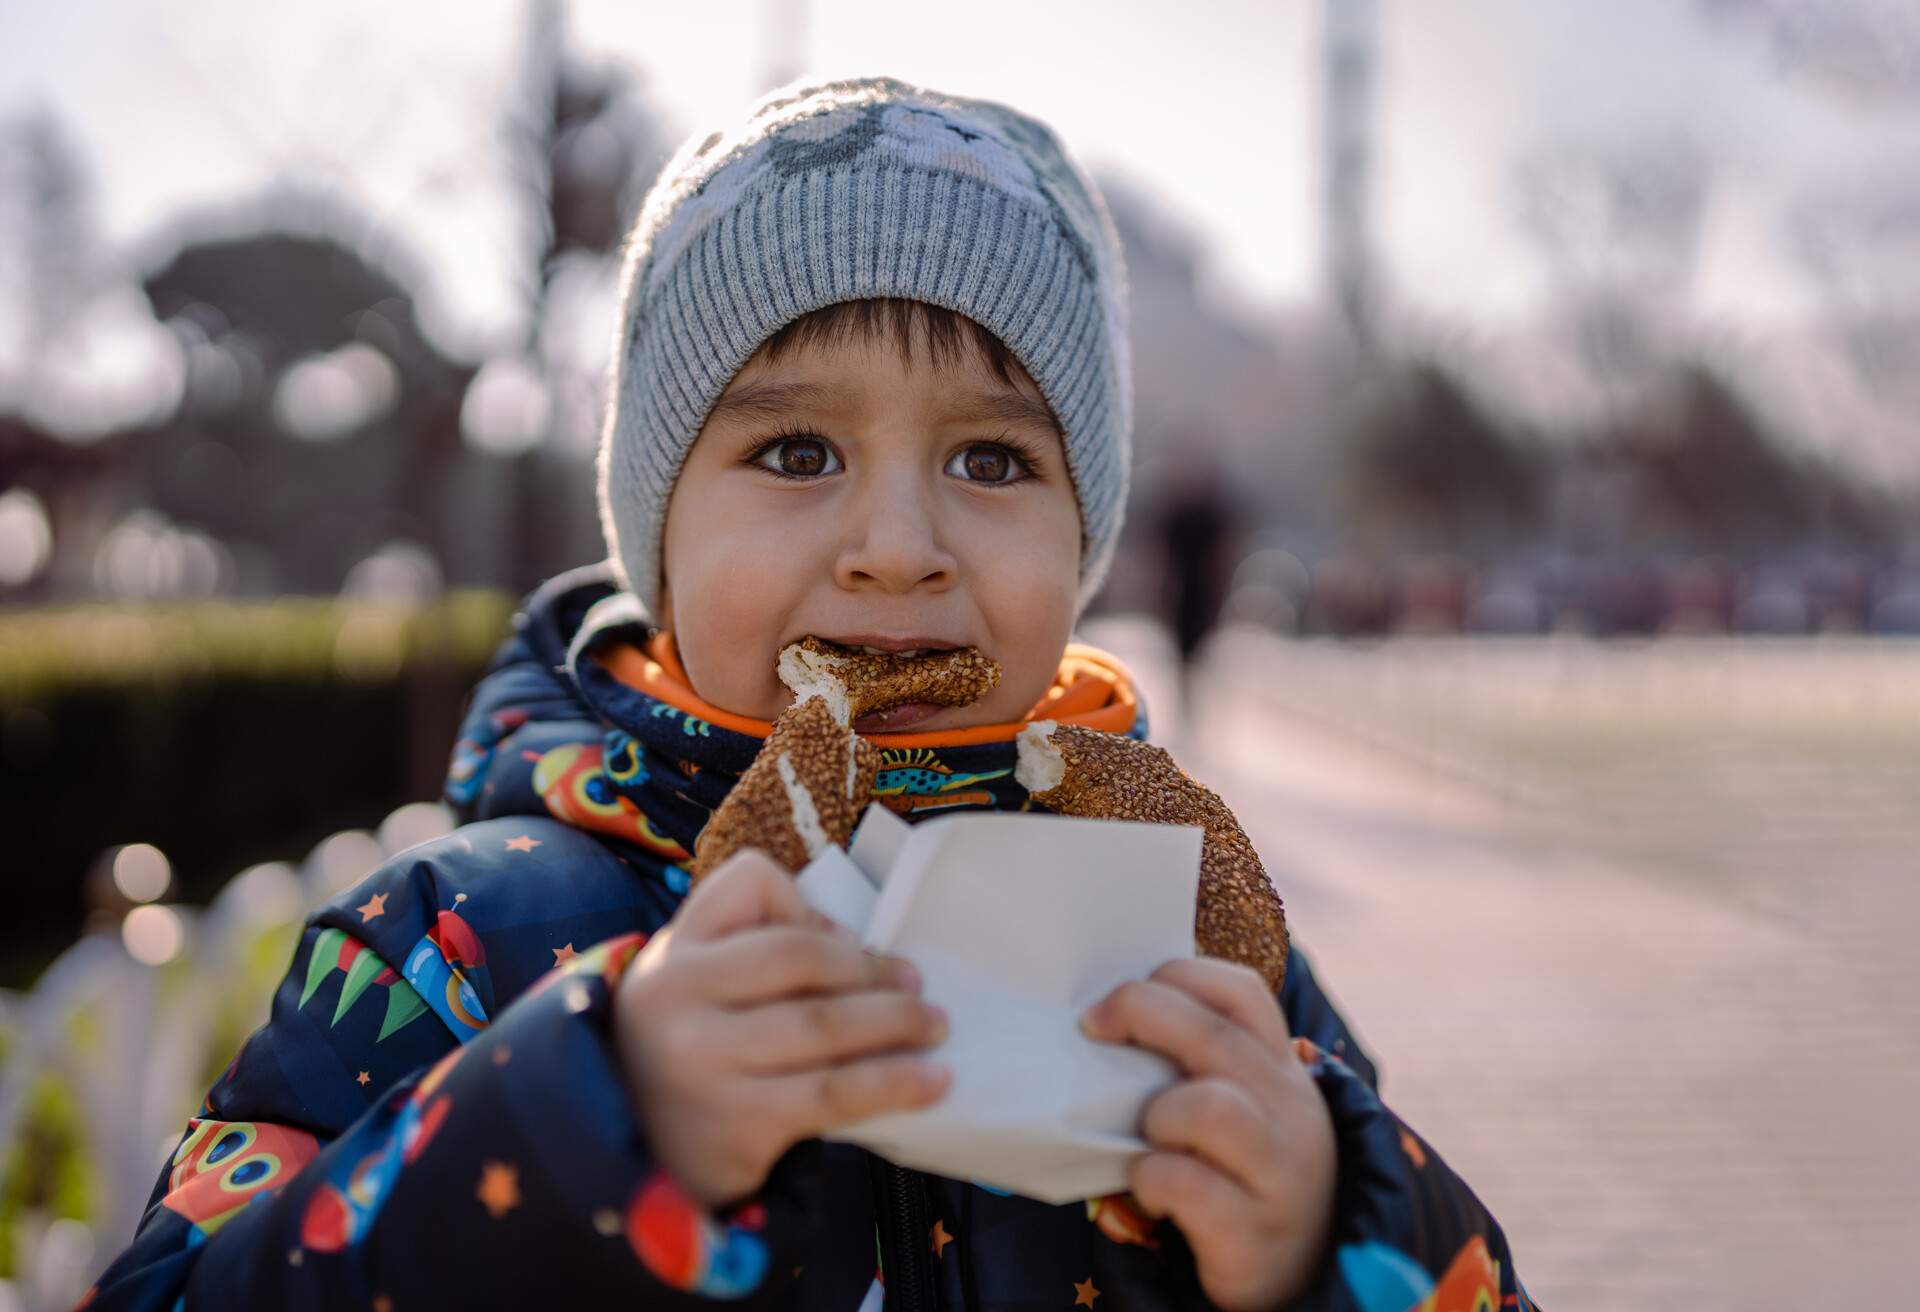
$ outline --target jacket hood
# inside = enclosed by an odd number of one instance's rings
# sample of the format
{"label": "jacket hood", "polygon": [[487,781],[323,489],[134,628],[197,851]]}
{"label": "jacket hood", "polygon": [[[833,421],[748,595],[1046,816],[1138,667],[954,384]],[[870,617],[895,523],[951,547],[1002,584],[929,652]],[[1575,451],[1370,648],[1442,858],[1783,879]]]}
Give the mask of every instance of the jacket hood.
{"label": "jacket hood", "polygon": [[[514,618],[514,628],[473,690],[451,758],[444,795],[463,822],[509,815],[545,815],[641,850],[676,867],[688,860],[706,819],[758,753],[767,726],[705,705],[685,683],[671,649],[634,596],[622,591],[604,562],[556,576],[529,595]],[[1034,804],[1015,779],[1014,725],[999,733],[977,730],[872,737],[882,756],[875,797],[911,821],[935,813],[970,809],[1027,810]],[[1032,714],[1112,726],[1137,739],[1147,738],[1148,717],[1124,668],[1100,650],[1077,645],[1070,648],[1054,688]],[[1098,712],[1077,711],[1098,699]]]}

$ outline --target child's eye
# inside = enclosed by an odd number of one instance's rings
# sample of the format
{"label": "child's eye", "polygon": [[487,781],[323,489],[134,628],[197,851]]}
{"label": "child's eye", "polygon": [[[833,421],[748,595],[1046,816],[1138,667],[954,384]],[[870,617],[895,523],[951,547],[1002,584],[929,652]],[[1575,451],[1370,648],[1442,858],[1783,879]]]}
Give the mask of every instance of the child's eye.
{"label": "child's eye", "polygon": [[965,480],[988,484],[1010,483],[1018,481],[1028,472],[1021,457],[1009,447],[995,443],[975,443],[956,453],[948,463],[947,472]]}
{"label": "child's eye", "polygon": [[808,479],[839,471],[838,457],[829,444],[820,438],[804,436],[775,439],[763,446],[749,458],[752,463],[780,477],[794,479]]}

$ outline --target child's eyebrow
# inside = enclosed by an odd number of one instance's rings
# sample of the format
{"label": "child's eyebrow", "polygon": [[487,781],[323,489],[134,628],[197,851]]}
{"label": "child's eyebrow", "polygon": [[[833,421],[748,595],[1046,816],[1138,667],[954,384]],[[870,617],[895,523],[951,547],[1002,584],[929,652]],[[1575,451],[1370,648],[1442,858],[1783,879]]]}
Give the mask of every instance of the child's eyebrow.
{"label": "child's eyebrow", "polygon": [[974,393],[968,395],[948,410],[947,417],[954,419],[974,418],[1013,424],[1026,423],[1058,433],[1059,426],[1051,408],[1043,402],[1020,392],[999,391],[990,393]]}
{"label": "child's eyebrow", "polygon": [[780,382],[760,381],[743,384],[718,398],[710,408],[710,417],[729,416],[744,420],[772,421],[780,418],[793,409],[814,406],[826,406],[845,397],[842,389],[804,381]]}
{"label": "child's eyebrow", "polygon": [[[744,421],[774,421],[795,409],[828,406],[848,400],[846,389],[801,380],[782,382],[768,380],[745,383],[723,395],[711,407],[710,416],[726,416]],[[977,419],[1006,423],[1035,425],[1057,433],[1060,429],[1051,409],[1043,402],[1018,391],[968,392],[945,409],[943,417],[949,420]]]}

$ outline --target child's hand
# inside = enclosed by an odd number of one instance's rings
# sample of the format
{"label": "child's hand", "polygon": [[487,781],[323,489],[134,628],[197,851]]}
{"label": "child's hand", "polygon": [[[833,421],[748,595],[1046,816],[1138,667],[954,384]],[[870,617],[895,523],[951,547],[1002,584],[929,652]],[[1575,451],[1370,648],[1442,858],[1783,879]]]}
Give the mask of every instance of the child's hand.
{"label": "child's hand", "polygon": [[748,848],[704,878],[630,966],[615,994],[615,1031],[628,1089],[658,1159],[696,1201],[713,1210],[757,1192],[775,1162],[796,1142],[877,1113],[923,1107],[945,1093],[949,1070],[908,1050],[937,1044],[947,1031],[945,1013],[919,1000],[920,977],[906,961],[866,953],[850,935],[805,905],[788,874],[762,852]]}
{"label": "child's hand", "polygon": [[1187,1077],[1150,1100],[1140,1132],[1157,1151],[1141,1154],[1128,1167],[1129,1188],[1147,1214],[1172,1217],[1193,1251],[1203,1291],[1224,1312],[1268,1312],[1300,1294],[1316,1275],[1329,1238],[1337,1170],[1337,1149],[1325,1101],[1295,1054],[1284,1017],[1259,976],[1247,967],[1211,958],[1168,961],[1147,979],[1125,982],[1083,1013],[1083,1029],[1095,1039],[1134,1044],[1171,1058]]}

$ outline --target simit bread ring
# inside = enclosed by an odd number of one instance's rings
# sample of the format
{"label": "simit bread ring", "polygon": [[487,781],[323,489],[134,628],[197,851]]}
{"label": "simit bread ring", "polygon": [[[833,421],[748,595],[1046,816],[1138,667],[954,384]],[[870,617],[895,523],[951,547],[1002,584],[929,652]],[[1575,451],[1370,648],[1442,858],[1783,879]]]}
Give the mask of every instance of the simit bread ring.
{"label": "simit bread ring", "polygon": [[760,752],[700,832],[688,874],[695,883],[743,847],[759,847],[792,872],[800,870],[827,844],[845,845],[869,799],[879,757],[871,745],[836,722],[827,700],[810,696],[781,713]]}
{"label": "simit bread ring", "polygon": [[916,700],[951,706],[969,705],[997,685],[1001,668],[974,647],[916,657],[863,654],[810,637],[783,649],[777,673],[795,695],[795,702],[778,717],[763,747],[701,831],[688,875],[696,883],[742,848],[760,847],[791,871],[800,871],[825,845],[846,845],[871,795],[879,758],[877,750],[850,727],[859,716]]}
{"label": "simit bread ring", "polygon": [[967,706],[977,701],[998,685],[1002,671],[997,663],[973,646],[919,656],[861,653],[811,636],[785,649],[780,656],[779,676],[801,698],[817,691],[831,700],[844,695],[848,713],[842,721],[848,724],[862,716],[912,702],[923,702],[952,707]]}
{"label": "simit bread ring", "polygon": [[1276,990],[1284,977],[1289,942],[1283,905],[1247,836],[1228,807],[1217,795],[1187,775],[1163,749],[1124,736],[1041,720],[1025,727],[1018,736],[1016,778],[1040,805],[1062,815],[1202,826],[1204,835],[1195,922],[1195,943],[1200,954],[1235,961],[1253,968]]}

